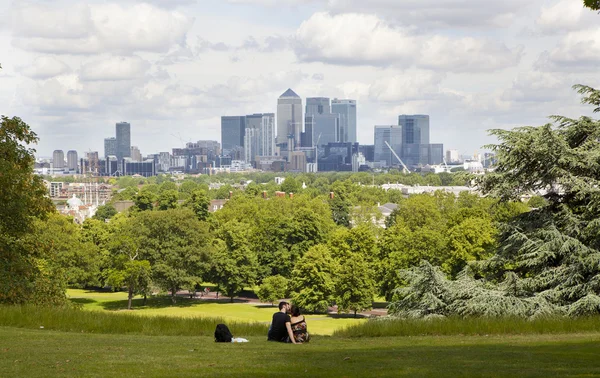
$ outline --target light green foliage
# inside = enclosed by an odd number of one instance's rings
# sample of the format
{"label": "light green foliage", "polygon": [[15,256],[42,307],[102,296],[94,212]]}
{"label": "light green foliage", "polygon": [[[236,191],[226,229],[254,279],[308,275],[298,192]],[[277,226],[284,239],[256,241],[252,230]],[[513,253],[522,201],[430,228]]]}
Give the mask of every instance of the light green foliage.
{"label": "light green foliage", "polygon": [[51,202],[46,196],[47,192],[41,177],[34,174],[33,170],[35,149],[27,147],[38,142],[38,137],[27,124],[17,117],[9,118],[2,114],[0,126],[0,271],[0,303],[30,303],[47,304],[64,303],[64,281],[60,275],[53,272],[55,265],[53,256],[45,255],[43,250],[27,248],[22,238],[34,230],[36,217],[42,219],[55,210]]}
{"label": "light green foliage", "polygon": [[346,227],[350,227],[350,203],[346,200],[342,194],[337,194],[334,198],[329,200],[329,205],[331,210],[332,218],[336,225]]}
{"label": "light green foliage", "polygon": [[93,217],[93,219],[99,220],[103,221],[107,219],[111,219],[113,216],[117,214],[117,211],[113,205],[109,204],[101,206],[99,206],[96,212]]}
{"label": "light green foliage", "polygon": [[338,307],[338,312],[354,312],[355,317],[358,312],[371,309],[375,293],[375,285],[369,265],[360,253],[352,253],[349,258],[340,261],[339,269],[335,275],[335,300]]}
{"label": "light green foliage", "polygon": [[281,185],[281,191],[285,192],[286,193],[297,193],[301,190],[301,186],[302,184],[296,180],[293,176],[287,176],[284,181]]}
{"label": "light green foliage", "polygon": [[527,205],[531,208],[535,209],[540,208],[546,206],[547,202],[542,196],[533,196],[528,200]]}
{"label": "light green foliage", "polygon": [[220,290],[233,301],[234,297],[242,291],[245,286],[250,286],[254,284],[257,277],[258,265],[258,261],[256,255],[252,250],[249,240],[249,229],[242,223],[232,220],[226,224],[217,234],[218,242],[216,246],[216,250],[212,257],[211,280],[215,282]]}
{"label": "light green foliage", "polygon": [[192,193],[190,198],[186,201],[185,206],[191,208],[192,210],[200,221],[206,221],[210,215],[209,210],[210,201],[208,197],[203,190],[197,190]]}
{"label": "light green foliage", "polygon": [[276,276],[271,276],[264,279],[257,292],[258,298],[263,302],[269,302],[272,304],[278,300],[286,297],[287,293],[288,284],[288,280],[284,277],[280,275],[274,275]]}
{"label": "light green foliage", "polygon": [[191,195],[194,191],[198,190],[198,184],[195,182],[191,180],[185,180],[180,184],[179,189],[180,193],[186,193]]}
{"label": "light green foliage", "polygon": [[164,192],[174,190],[174,191],[178,191],[178,186],[172,181],[165,181],[159,185],[159,194],[163,193]]}
{"label": "light green foliage", "polygon": [[165,210],[177,208],[178,204],[179,195],[176,190],[165,190],[160,193],[158,199],[158,210]]}
{"label": "light green foliage", "polygon": [[335,295],[335,284],[334,279],[337,269],[336,263],[331,256],[330,252],[326,246],[322,245],[318,245],[309,249],[297,263],[292,272],[292,277],[290,283],[290,288],[292,292],[293,303],[308,312],[326,312],[328,308],[332,303]]}
{"label": "light green foliage", "polygon": [[128,294],[128,309],[132,309],[132,299],[135,294],[148,294],[151,282],[151,267],[149,262],[145,260],[140,261],[131,259],[119,262],[119,268],[111,270],[108,276],[108,284],[113,287],[118,288],[124,286],[127,288]]}
{"label": "light green foliage", "polygon": [[471,261],[475,261],[487,259],[494,253],[497,239],[497,229],[493,225],[488,215],[483,217],[470,217],[465,219],[460,223],[454,226],[448,230],[448,254],[442,265],[445,271],[454,277]]}
{"label": "light green foliage", "polygon": [[251,183],[247,185],[245,189],[245,193],[247,196],[254,197],[259,195],[262,191],[262,190],[261,186],[260,186],[254,182],[251,182]]}

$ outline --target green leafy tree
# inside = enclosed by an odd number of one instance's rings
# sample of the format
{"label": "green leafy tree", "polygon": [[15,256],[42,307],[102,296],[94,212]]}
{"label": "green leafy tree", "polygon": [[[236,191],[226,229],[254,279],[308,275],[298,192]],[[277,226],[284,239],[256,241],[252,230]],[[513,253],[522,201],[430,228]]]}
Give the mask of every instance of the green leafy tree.
{"label": "green leafy tree", "polygon": [[292,176],[287,176],[281,185],[281,191],[285,192],[286,193],[298,193],[301,189],[301,183],[300,183]]}
{"label": "green leafy tree", "polygon": [[211,276],[222,292],[233,302],[234,297],[240,293],[246,285],[253,285],[257,277],[258,263],[256,256],[252,251],[248,239],[248,230],[245,225],[236,221],[230,221],[218,234],[220,241],[212,260]]}
{"label": "green leafy tree", "polygon": [[340,194],[329,200],[329,202],[333,221],[338,225],[345,227],[350,227],[350,205],[349,201],[345,200]]}
{"label": "green leafy tree", "polygon": [[371,309],[375,293],[375,283],[372,277],[372,272],[368,264],[359,253],[353,253],[349,258],[340,263],[340,267],[335,277],[335,298],[338,308],[338,312],[353,312],[355,317],[358,312]]}
{"label": "green leafy tree", "polygon": [[278,300],[286,297],[288,284],[288,280],[284,277],[280,275],[271,276],[264,279],[257,292],[258,297],[261,302],[269,302],[273,305],[274,302]]}
{"label": "green leafy tree", "polygon": [[158,209],[161,210],[175,209],[178,205],[178,200],[179,196],[177,191],[173,190],[167,190],[161,192],[158,199]]}
{"label": "green leafy tree", "polygon": [[533,196],[528,200],[527,204],[530,208],[534,208],[535,209],[543,207],[547,204],[547,201],[541,196]]}
{"label": "green leafy tree", "polygon": [[134,199],[134,210],[139,211],[146,211],[153,210],[155,201],[156,202],[157,198],[155,194],[151,192],[147,191],[142,191],[136,195]]}
{"label": "green leafy tree", "polygon": [[45,256],[42,250],[24,247],[22,238],[35,228],[35,218],[43,219],[55,209],[48,197],[42,178],[33,172],[35,150],[29,146],[38,142],[38,137],[27,124],[17,117],[9,118],[2,114],[0,125],[0,194],[0,265],[0,303],[30,303],[47,304],[66,303],[65,282],[59,272],[54,271],[55,266],[52,256]]}
{"label": "green leafy tree", "polygon": [[334,277],[336,273],[337,267],[327,247],[323,245],[317,245],[308,250],[295,266],[290,283],[290,288],[292,292],[292,299],[295,304],[309,312],[327,312],[328,308],[333,302],[335,294],[335,286]]}
{"label": "green leafy tree", "polygon": [[150,262],[152,269],[152,281],[161,288],[171,293],[172,302],[175,303],[177,291],[191,282],[199,282],[207,273],[209,269],[212,239],[210,236],[207,223],[199,221],[190,209],[181,208],[155,212],[142,212],[136,215],[141,224],[137,229],[141,234],[140,238],[143,242],[140,249],[140,257]]}
{"label": "green leafy tree", "polygon": [[125,260],[117,264],[118,268],[111,270],[108,279],[109,286],[120,287],[124,286],[127,288],[128,296],[128,309],[131,310],[133,296],[137,294],[144,294],[148,292],[151,284],[151,267],[149,262],[145,260],[138,261],[138,260],[133,259]]}
{"label": "green leafy tree", "polygon": [[583,2],[585,7],[589,8],[593,10],[600,10],[600,0],[584,0]]}
{"label": "green leafy tree", "polygon": [[117,214],[117,211],[113,205],[109,204],[105,205],[99,206],[96,212],[93,217],[94,219],[103,221],[107,219],[111,219],[113,216]]}
{"label": "green leafy tree", "polygon": [[190,199],[186,200],[185,206],[191,208],[196,215],[198,219],[202,221],[206,221],[210,214],[209,212],[210,200],[203,190],[197,190],[192,193]]}

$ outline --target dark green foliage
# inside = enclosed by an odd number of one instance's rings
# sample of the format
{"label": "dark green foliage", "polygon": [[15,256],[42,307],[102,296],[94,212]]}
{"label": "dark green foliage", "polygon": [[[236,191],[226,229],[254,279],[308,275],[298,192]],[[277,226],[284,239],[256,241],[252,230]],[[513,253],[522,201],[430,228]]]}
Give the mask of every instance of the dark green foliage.
{"label": "dark green foliage", "polygon": [[338,312],[353,312],[356,317],[357,312],[371,309],[375,293],[375,283],[372,277],[372,271],[362,255],[358,253],[352,253],[349,258],[342,260],[335,276],[335,300],[338,307]]}
{"label": "dark green foliage", "polygon": [[165,190],[160,193],[158,199],[158,210],[165,210],[177,208],[179,196],[177,190]]}
{"label": "dark green foliage", "polygon": [[206,221],[210,215],[209,211],[210,201],[208,197],[204,191],[200,190],[197,190],[192,193],[190,198],[186,201],[185,206],[190,207],[196,215],[200,221]]}
{"label": "dark green foliage", "polygon": [[294,268],[290,284],[290,288],[292,292],[293,303],[308,312],[326,312],[329,306],[333,303],[335,292],[335,285],[334,278],[336,274],[337,267],[327,247],[323,245],[320,245],[310,248],[297,263]]}
{"label": "dark green foliage", "polygon": [[292,176],[287,176],[281,185],[281,191],[285,192],[286,193],[298,193],[301,189],[301,183],[300,183]]}
{"label": "dark green foliage", "polygon": [[272,304],[277,300],[285,298],[287,294],[288,280],[284,277],[280,275],[271,276],[264,279],[257,292],[258,298],[263,302],[269,302]]}
{"label": "dark green foliage", "polygon": [[157,199],[156,195],[150,191],[140,191],[134,198],[134,205],[133,209],[136,211],[144,211],[153,210],[155,203]]}
{"label": "dark green foliage", "polygon": [[583,2],[585,7],[587,7],[593,10],[600,10],[600,0],[584,0]]}

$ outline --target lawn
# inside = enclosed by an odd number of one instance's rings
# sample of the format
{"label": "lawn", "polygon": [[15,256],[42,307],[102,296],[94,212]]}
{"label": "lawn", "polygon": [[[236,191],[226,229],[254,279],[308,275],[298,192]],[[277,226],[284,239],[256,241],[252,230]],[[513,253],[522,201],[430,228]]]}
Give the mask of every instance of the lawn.
{"label": "lawn", "polygon": [[323,337],[315,337],[311,343],[298,346],[267,342],[263,337],[249,337],[250,342],[245,344],[215,344],[210,337],[88,334],[52,331],[44,329],[22,329],[0,326],[0,377],[98,377],[102,376],[161,377],[236,376],[240,377],[297,376],[365,377],[430,376],[440,377],[461,376],[528,376],[535,377],[600,375],[600,334],[549,335],[470,337],[455,336],[433,337],[362,338],[358,339]]}
{"label": "lawn", "polygon": [[[146,306],[142,306],[142,298],[135,298],[133,302],[134,310],[125,312],[148,316],[154,315],[182,317],[220,317],[227,321],[257,322],[268,324],[271,320],[272,314],[278,310],[269,304],[229,303],[227,298],[218,301],[212,300],[192,300],[188,298],[177,298],[177,304],[173,305],[169,297],[160,297],[156,298],[149,298]],[[114,312],[124,312],[127,307],[127,295],[123,292],[101,292],[73,289],[69,289],[67,293],[71,300],[82,305],[85,310],[109,311]],[[320,335],[330,335],[337,330],[364,322],[364,319],[356,319],[350,316],[340,315],[306,315],[307,323],[311,334]]]}

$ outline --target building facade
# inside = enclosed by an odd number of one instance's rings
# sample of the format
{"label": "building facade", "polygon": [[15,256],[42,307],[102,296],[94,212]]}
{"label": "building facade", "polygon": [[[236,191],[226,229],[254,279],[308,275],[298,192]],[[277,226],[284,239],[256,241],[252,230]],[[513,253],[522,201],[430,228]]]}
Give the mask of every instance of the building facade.
{"label": "building facade", "polygon": [[133,161],[141,162],[142,160],[142,155],[140,149],[136,146],[131,146],[130,151],[130,156]]}
{"label": "building facade", "polygon": [[331,112],[335,114],[339,114],[340,132],[339,142],[344,142],[357,143],[357,105],[355,100],[345,99],[334,99],[331,103]]}
{"label": "building facade", "polygon": [[[293,90],[289,89],[279,97],[277,103],[277,131],[276,144],[280,146],[282,152],[285,150],[292,149],[296,146],[300,146],[301,134],[303,130],[302,100]],[[290,141],[294,146],[289,146]]]}
{"label": "building facade", "polygon": [[276,138],[275,117],[275,113],[266,113],[262,115],[261,124],[259,130],[259,156],[272,156],[276,154]]}
{"label": "building facade", "polygon": [[116,156],[117,154],[117,140],[114,136],[109,138],[105,138],[104,141],[104,158],[108,158],[108,156]]}
{"label": "building facade", "polygon": [[67,153],[67,168],[71,171],[78,172],[78,155],[77,151],[73,150],[69,150]]}
{"label": "building facade", "polygon": [[116,145],[117,143],[116,156],[120,165],[124,157],[131,157],[131,125],[127,122],[120,122],[116,124]]}
{"label": "building facade", "polygon": [[64,169],[65,167],[65,159],[63,150],[54,150],[53,153],[53,157],[52,161],[54,170],[55,169]]}
{"label": "building facade", "polygon": [[379,163],[384,167],[389,167],[400,164],[395,157],[386,144],[386,141],[398,156],[402,156],[403,138],[401,126],[393,125],[386,126],[375,126],[374,133],[374,162]]}
{"label": "building facade", "polygon": [[224,155],[230,155],[233,150],[243,148],[246,124],[246,116],[221,116],[221,142]]}

